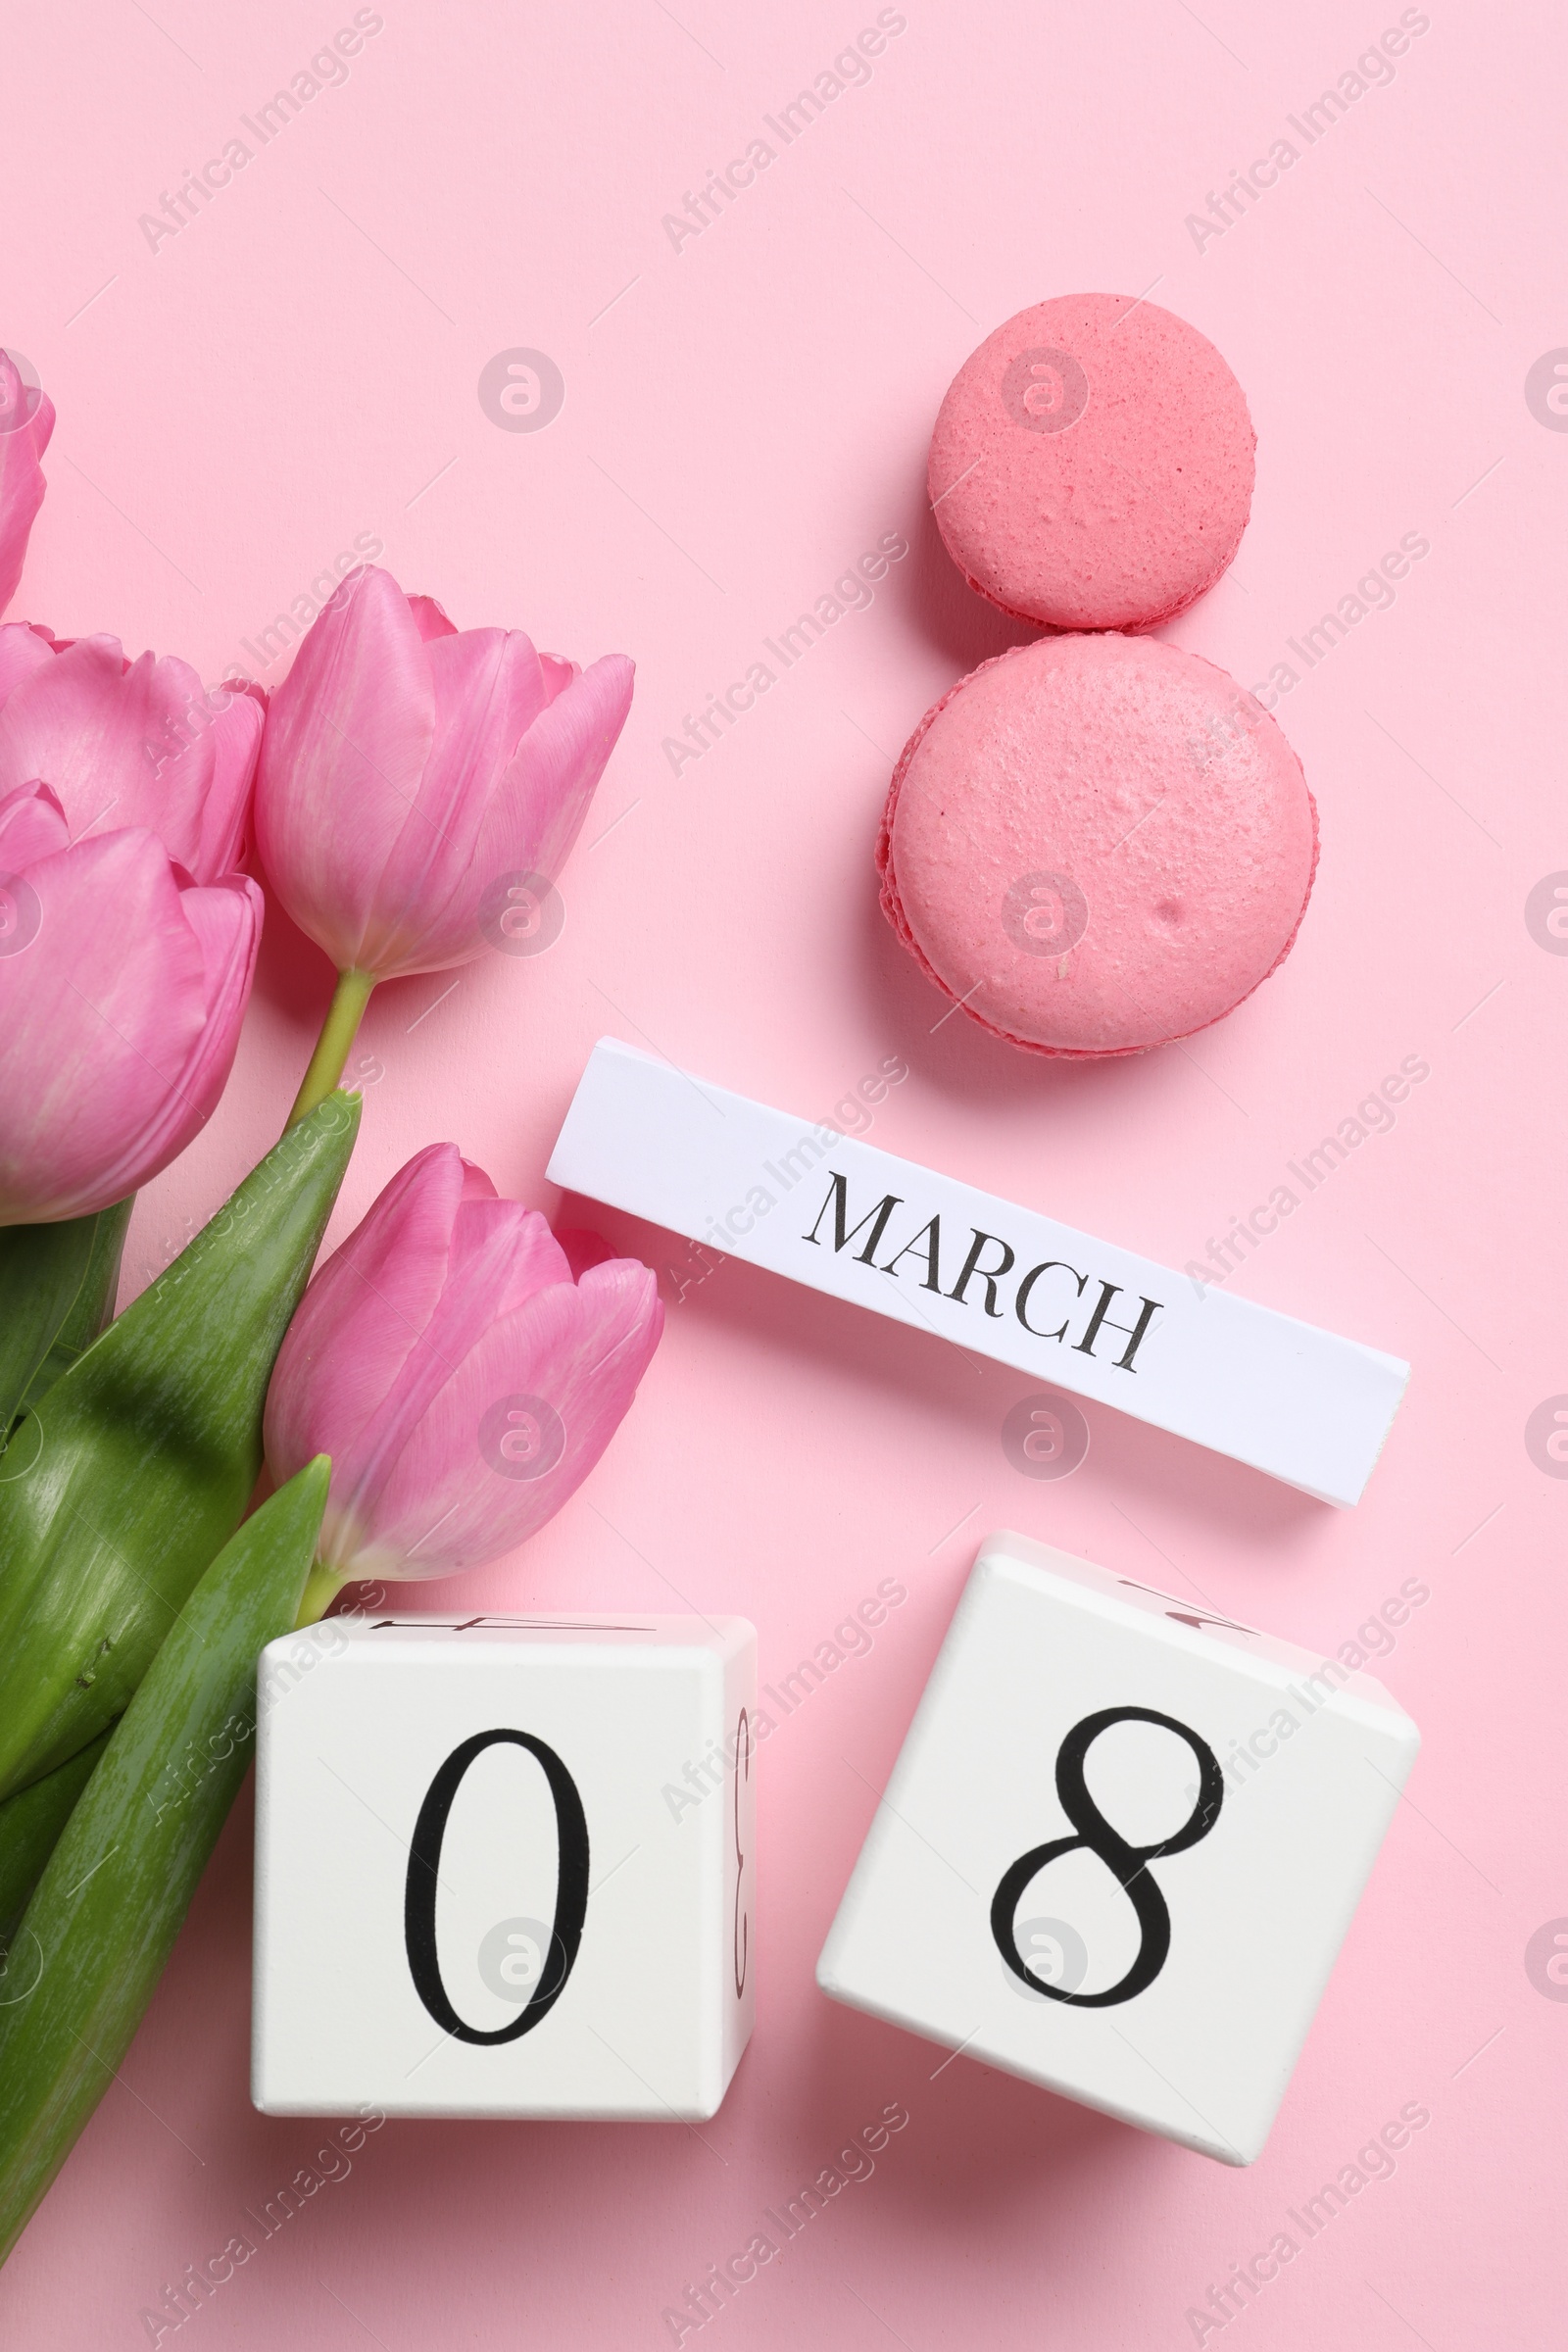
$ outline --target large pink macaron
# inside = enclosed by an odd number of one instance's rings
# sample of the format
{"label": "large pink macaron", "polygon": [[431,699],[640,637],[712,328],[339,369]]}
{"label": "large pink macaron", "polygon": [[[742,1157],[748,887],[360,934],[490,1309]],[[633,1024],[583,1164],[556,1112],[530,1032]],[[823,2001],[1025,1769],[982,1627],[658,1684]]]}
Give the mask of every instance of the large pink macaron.
{"label": "large pink macaron", "polygon": [[928,490],[943,540],[972,586],[1010,614],[1068,630],[1145,628],[1180,612],[1212,585],[1231,562],[1250,511],[1255,439],[1242,387],[1216,349],[1189,323],[1152,303],[1107,293],[1057,297],[1021,312],[988,337],[962,366],[944,398],[929,450]]}
{"label": "large pink macaron", "polygon": [[905,750],[892,782],[877,851],[884,912],[936,986],[992,1035],[1036,1053],[1079,1058],[1131,1054],[1200,1031],[1246,999],[1288,954],[1305,909],[1317,858],[1317,812],[1297,757],[1259,703],[1217,666],[1158,640],[1115,634],[1051,637],[1003,654],[962,680],[924,716]]}

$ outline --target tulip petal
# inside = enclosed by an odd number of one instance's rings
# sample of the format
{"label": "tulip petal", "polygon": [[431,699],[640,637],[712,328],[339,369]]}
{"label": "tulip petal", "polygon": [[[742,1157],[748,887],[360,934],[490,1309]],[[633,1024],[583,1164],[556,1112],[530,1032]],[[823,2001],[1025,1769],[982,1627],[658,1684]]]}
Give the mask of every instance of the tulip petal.
{"label": "tulip petal", "polygon": [[378,920],[368,932],[366,954],[382,977],[434,968],[482,953],[474,906],[488,876],[476,877],[474,847],[489,802],[517,746],[544,706],[544,683],[537,653],[524,633],[486,629],[441,637],[427,647],[435,703],[435,732],[416,806],[383,870],[378,895]]}
{"label": "tulip petal", "polygon": [[211,1116],[230,1073],[254,975],[265,906],[260,890],[247,876],[228,876],[216,885],[185,889],[180,896],[181,910],[197,940],[202,955],[204,1017],[181,1072],[117,1162],[107,1162],[99,1182],[116,1200],[130,1193],[177,1156]]}
{"label": "tulip petal", "polygon": [[213,881],[232,867],[239,847],[260,730],[260,711],[247,695],[209,697],[196,672],[182,661],[145,654],[127,665],[118,638],[102,635],[75,641],[21,677],[0,708],[0,793],[39,778],[59,794],[75,839],[143,826],[161,836],[171,858],[200,882]]}
{"label": "tulip petal", "polygon": [[625,656],[605,656],[568,683],[528,730],[490,804],[475,854],[475,871],[487,880],[513,871],[533,872],[553,881],[562,870],[629,710],[635,666]]}
{"label": "tulip petal", "polygon": [[[320,1557],[342,1576],[430,1577],[497,1555],[544,1522],[591,1468],[625,1410],[659,1337],[663,1317],[652,1272],[629,1259],[597,1263],[575,1284],[561,1247],[538,1212],[497,1198],[487,1176],[446,1144],[422,1152],[392,1180],[352,1236],[311,1284],[277,1359],[266,1413],[267,1459],[274,1479],[287,1479],[297,1459],[330,1450],[334,1464]],[[534,1471],[516,1459],[517,1420],[554,1446]]]}
{"label": "tulip petal", "polygon": [[31,525],[44,497],[46,482],[38,463],[53,430],[54,411],[46,396],[29,392],[9,355],[0,349],[0,612],[7,606],[19,584]]}
{"label": "tulip petal", "polygon": [[580,665],[566,659],[551,655],[540,655],[540,662],[546,687],[546,700],[553,703],[581,673]]}
{"label": "tulip petal", "polygon": [[16,686],[37,669],[47,665],[56,656],[57,648],[50,632],[40,624],[14,622],[0,625],[0,705],[4,704]]}
{"label": "tulip petal", "polygon": [[[215,801],[219,814],[204,810],[203,835],[203,862],[215,871],[232,870],[249,855],[255,781],[269,700],[266,690],[254,682],[237,683],[219,715],[216,744]],[[225,838],[233,843],[227,866],[222,865]]]}
{"label": "tulip petal", "polygon": [[131,701],[122,694],[125,660],[119,640],[107,634],[78,639],[16,687],[0,710],[0,794],[37,779],[49,783],[61,800],[75,838],[103,828],[103,819],[112,818],[111,831],[140,821],[135,811],[124,809],[128,774],[133,788],[141,785],[140,771],[150,768]]}
{"label": "tulip petal", "polygon": [[262,749],[256,803],[257,837],[263,859],[289,914],[343,968],[365,964],[368,940],[378,921],[381,876],[415,808],[434,735],[435,702],[429,662],[411,605],[389,573],[370,566],[348,574],[311,627],[288,676],[272,698]]}
{"label": "tulip petal", "polygon": [[335,1485],[344,1485],[344,1469],[370,1416],[377,1413],[436,1311],[446,1279],[454,1222],[473,1179],[490,1184],[451,1144],[435,1144],[416,1154],[388,1183],[359,1225],[314,1278],[285,1338],[268,1396],[265,1444],[273,1475],[283,1481],[320,1449],[333,1453]]}
{"label": "tulip petal", "polygon": [[449,1284],[486,1288],[489,1320],[494,1320],[519,1306],[538,1291],[572,1280],[570,1267],[544,1216],[512,1200],[493,1200],[486,1202],[465,1203],[454,1229]]}
{"label": "tulip petal", "polygon": [[[551,1287],[491,1326],[426,1406],[359,1525],[364,1529],[355,1573],[401,1579],[439,1576],[483,1563],[517,1545],[554,1514],[592,1469],[621,1420],[656,1346],[663,1318],[653,1274],[633,1260],[615,1260],[592,1270],[580,1285]],[[514,1395],[538,1399],[558,1417],[564,1448],[541,1477],[509,1475],[487,1419]]]}
{"label": "tulip petal", "polygon": [[0,800],[0,874],[15,876],[27,866],[70,847],[69,826],[56,796],[45,786],[29,786],[13,791]]}
{"label": "tulip petal", "polygon": [[431,646],[429,658],[436,696],[437,728],[435,745],[425,774],[425,792],[457,806],[476,791],[485,796],[501,776],[531,723],[547,704],[546,685],[539,657],[525,632],[481,629],[439,640]]}
{"label": "tulip petal", "polygon": [[456,624],[452,622],[437,600],[424,595],[410,595],[407,601],[421,641],[428,643],[438,638],[458,634]]}
{"label": "tulip petal", "polygon": [[557,1228],[556,1239],[567,1262],[572,1280],[578,1282],[586,1271],[609,1260],[613,1254],[612,1248],[597,1232],[580,1228]]}
{"label": "tulip petal", "polygon": [[[198,676],[183,661],[143,653],[98,701],[96,713],[84,694],[72,697],[79,707],[79,742],[41,761],[34,771],[52,782],[58,772],[68,809],[80,835],[141,824],[161,835],[172,859],[201,882],[213,878],[201,865],[202,809],[213,781],[215,760],[206,692]],[[74,665],[87,646],[63,655],[50,674],[25,691],[25,704],[52,695],[58,715],[64,717]],[[111,807],[103,808],[104,785],[112,775],[119,789]],[[80,777],[73,772],[72,750]]]}
{"label": "tulip petal", "polygon": [[[208,883],[235,870],[242,856],[252,789],[265,721],[265,701],[257,690],[206,696],[194,716],[203,727],[204,759],[197,762],[195,742],[181,759],[190,758],[193,774],[205,773],[199,804],[199,829],[194,864],[184,859],[196,880]],[[187,780],[176,761],[166,774],[171,795],[186,790]]]}
{"label": "tulip petal", "polygon": [[186,1086],[207,1017],[207,975],[202,942],[186,915],[167,855],[154,836],[136,829],[71,847],[31,865],[24,878],[38,918],[18,950],[0,956],[0,1222],[42,1221],[94,1212],[157,1173],[200,1126],[211,1104]]}
{"label": "tulip petal", "polygon": [[513,1201],[466,1202],[454,1219],[444,1289],[416,1345],[408,1351],[370,1425],[334,1456],[333,1495],[336,1506],[360,1522],[373,1513],[378,1491],[436,1396],[510,1304],[510,1294],[524,1300],[546,1288],[564,1284],[566,1266],[543,1216]]}
{"label": "tulip petal", "polygon": [[382,979],[453,967],[482,954],[490,935],[489,901],[500,910],[519,880],[532,872],[553,879],[573,841],[629,706],[633,665],[621,656],[608,657],[584,674],[557,656],[540,657],[522,631],[457,630],[433,599],[406,597],[388,573],[368,566],[349,575],[318,617],[271,707],[261,754],[256,804],[258,846],[275,889],[294,918],[339,964]]}
{"label": "tulip petal", "polygon": [[[216,884],[184,890],[179,904],[202,951],[204,1019],[176,1088],[170,1093],[163,1117],[148,1125],[141,1148],[162,1165],[177,1154],[211,1115],[228,1078],[253,979],[266,906],[260,888],[246,875],[227,875]],[[139,1176],[123,1185],[126,1193],[146,1179]]]}

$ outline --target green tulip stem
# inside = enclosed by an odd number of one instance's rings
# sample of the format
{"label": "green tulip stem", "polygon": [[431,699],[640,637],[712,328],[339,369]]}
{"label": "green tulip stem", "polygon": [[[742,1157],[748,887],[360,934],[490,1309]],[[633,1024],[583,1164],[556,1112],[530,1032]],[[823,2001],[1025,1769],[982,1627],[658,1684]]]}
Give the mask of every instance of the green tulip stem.
{"label": "green tulip stem", "polygon": [[285,1128],[285,1133],[306,1118],[337,1086],[377,978],[375,974],[350,967],[339,974],[332,1001]]}
{"label": "green tulip stem", "polygon": [[340,1572],[318,1560],[312,1567],[306,1583],[296,1621],[296,1630],[312,1625],[322,1618],[346,1581]]}

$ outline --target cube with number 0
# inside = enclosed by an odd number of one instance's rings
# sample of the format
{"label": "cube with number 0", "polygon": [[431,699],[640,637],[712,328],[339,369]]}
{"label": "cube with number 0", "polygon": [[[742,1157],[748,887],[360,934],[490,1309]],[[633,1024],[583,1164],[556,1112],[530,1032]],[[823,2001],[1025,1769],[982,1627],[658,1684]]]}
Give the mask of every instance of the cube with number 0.
{"label": "cube with number 0", "polygon": [[270,1644],[260,1661],[252,2098],[265,2113],[345,2114],[372,2103],[388,2114],[699,2121],[717,2111],[751,2033],[754,2011],[755,1630],[740,1618],[335,1619]]}
{"label": "cube with number 0", "polygon": [[1415,1727],[1372,1678],[1007,1532],[983,1545],[818,1962],[818,1983],[829,1995],[1226,2163],[1248,2164],[1258,2156],[1419,1742]]}

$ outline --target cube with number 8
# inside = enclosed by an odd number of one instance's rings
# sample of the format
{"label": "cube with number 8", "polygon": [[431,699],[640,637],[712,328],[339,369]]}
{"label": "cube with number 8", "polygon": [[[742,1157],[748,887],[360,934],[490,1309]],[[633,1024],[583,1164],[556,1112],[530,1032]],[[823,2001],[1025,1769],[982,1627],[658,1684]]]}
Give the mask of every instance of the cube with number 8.
{"label": "cube with number 8", "polygon": [[270,1644],[260,1661],[252,2098],[265,2113],[336,2114],[375,2105],[388,2114],[697,2121],[717,2111],[751,2033],[754,2011],[756,1638],[740,1618],[334,1619]]}
{"label": "cube with number 8", "polygon": [[1232,2165],[1251,2163],[1261,2149],[1420,1740],[1413,1724],[1369,1676],[1005,1532],[983,1545],[819,1960],[817,1982],[830,1996]]}

